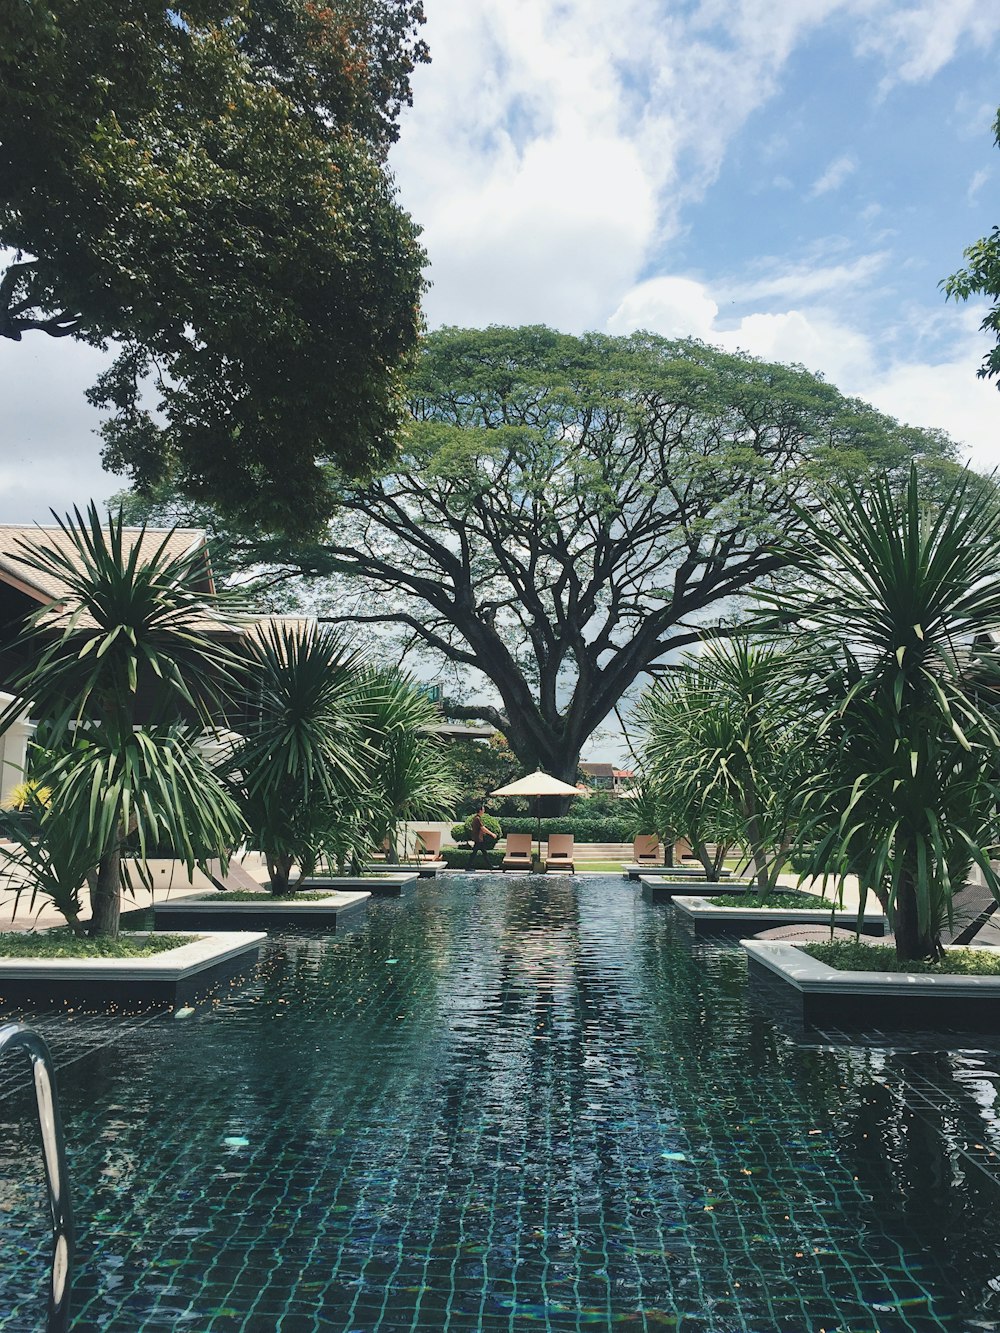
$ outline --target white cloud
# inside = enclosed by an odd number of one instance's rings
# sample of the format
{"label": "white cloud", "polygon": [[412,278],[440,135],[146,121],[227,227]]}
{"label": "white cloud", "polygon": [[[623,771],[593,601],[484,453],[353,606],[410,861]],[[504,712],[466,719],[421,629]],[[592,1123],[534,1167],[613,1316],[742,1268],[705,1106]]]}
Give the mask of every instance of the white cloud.
{"label": "white cloud", "polygon": [[29,333],[18,343],[0,339],[0,399],[3,403],[2,462],[0,469],[0,522],[51,522],[50,508],[62,514],[75,505],[83,508],[91,498],[102,502],[124,485],[123,480],[103,471],[100,461],[100,443],[94,432],[101,417],[85,400],[84,393],[108,362],[108,354],[69,339],[52,340],[42,333]]}
{"label": "white cloud", "polygon": [[[908,424],[945,430],[965,448],[974,466],[988,471],[1000,466],[1000,394],[995,383],[977,379],[976,372],[988,343],[977,327],[983,312],[967,306],[929,312],[921,329],[917,312],[909,312],[908,349],[887,356],[882,345],[834,311],[820,307],[746,313],[731,327],[720,326],[719,303],[705,285],[691,279],[664,276],[639,284],[628,293],[608,322],[609,331],[622,334],[641,328],[670,337],[693,336],[731,351],[741,350],[765,360],[799,364],[826,377],[846,394],[862,398]],[[936,355],[920,355],[918,349],[922,342],[947,348]]]}
{"label": "white cloud", "polygon": [[983,50],[988,49],[1000,33],[1000,7],[980,0],[921,0],[917,3],[900,5],[884,1],[873,6],[859,38],[858,49],[861,54],[876,54],[886,62],[887,70],[881,85],[884,93],[900,82],[926,82],[954,58],[963,43],[969,43]]}
{"label": "white cloud", "polygon": [[809,198],[815,198],[838,189],[857,169],[857,162],[853,155],[843,154],[834,159],[814,182],[809,191]]}
{"label": "white cloud", "polygon": [[974,203],[979,192],[989,179],[991,175],[991,171],[985,167],[975,172],[967,190],[966,197],[968,203]]}
{"label": "white cloud", "polygon": [[869,285],[877,273],[886,266],[890,258],[888,251],[878,251],[836,264],[824,264],[813,260],[794,264],[778,263],[772,260],[759,275],[726,285],[726,294],[730,299],[742,302],[775,299],[808,300],[822,294],[836,292],[841,293],[863,284]]}

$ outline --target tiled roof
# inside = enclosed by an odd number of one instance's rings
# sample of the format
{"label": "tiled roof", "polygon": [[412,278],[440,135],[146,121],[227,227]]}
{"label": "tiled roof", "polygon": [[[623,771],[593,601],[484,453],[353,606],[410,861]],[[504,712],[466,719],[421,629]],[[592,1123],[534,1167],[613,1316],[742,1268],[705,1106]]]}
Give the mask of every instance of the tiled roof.
{"label": "tiled roof", "polygon": [[[23,525],[0,525],[0,581],[18,589],[42,605],[60,602],[67,594],[66,584],[56,575],[24,563],[20,557],[30,554],[25,548],[49,545],[70,556],[75,555],[75,546],[68,534],[59,526]],[[200,549],[204,551],[206,592],[214,587],[208,556],[205,532],[195,529],[123,528],[122,533],[124,551],[129,554],[139,542],[141,551],[147,549],[151,557],[162,545],[167,558],[179,559]],[[207,632],[232,633],[232,628],[206,610],[206,615],[192,623]],[[58,620],[63,611],[53,607],[53,619]]]}

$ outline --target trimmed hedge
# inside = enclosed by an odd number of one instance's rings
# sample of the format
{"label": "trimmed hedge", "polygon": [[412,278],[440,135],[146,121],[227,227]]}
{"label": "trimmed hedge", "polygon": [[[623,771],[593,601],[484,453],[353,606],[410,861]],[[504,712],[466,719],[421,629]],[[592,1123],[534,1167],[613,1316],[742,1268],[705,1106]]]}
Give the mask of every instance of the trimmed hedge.
{"label": "trimmed hedge", "polygon": [[[471,824],[473,816],[471,813],[464,822],[454,825],[450,834],[456,843],[471,843]],[[493,834],[495,839],[502,836],[500,821],[494,816],[483,813],[483,822],[487,830]]]}
{"label": "trimmed hedge", "polygon": [[[543,839],[550,833],[573,835],[575,840],[582,843],[631,842],[636,835],[647,830],[639,829],[636,817],[625,817],[587,818],[575,816],[556,817],[541,820],[541,831]],[[534,835],[537,827],[537,820],[529,817],[511,817],[503,820],[504,834],[515,833],[530,833]]]}
{"label": "trimmed hedge", "polygon": [[[443,847],[442,856],[447,866],[454,869],[465,869],[473,853],[473,848]],[[504,858],[504,853],[500,851],[490,851],[486,853],[490,868],[499,868]],[[476,861],[476,867],[482,866],[482,856],[480,853]]]}

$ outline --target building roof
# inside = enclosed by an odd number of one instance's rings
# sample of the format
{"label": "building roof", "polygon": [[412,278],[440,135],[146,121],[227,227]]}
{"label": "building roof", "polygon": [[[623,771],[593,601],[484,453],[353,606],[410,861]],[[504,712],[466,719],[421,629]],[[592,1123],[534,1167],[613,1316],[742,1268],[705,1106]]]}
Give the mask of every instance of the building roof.
{"label": "building roof", "polygon": [[[57,622],[65,613],[64,601],[68,591],[66,583],[54,572],[38,569],[22,561],[32,547],[50,546],[77,563],[77,549],[70,535],[58,525],[22,525],[0,524],[0,582],[16,589],[42,606],[52,605],[52,622]],[[129,554],[137,547],[151,557],[162,547],[167,558],[177,560],[189,556],[202,556],[204,561],[204,590],[207,596],[215,592],[205,532],[199,529],[126,527],[121,530],[124,553]],[[204,615],[191,623],[206,632],[218,634],[241,634],[244,628],[230,624],[207,608]],[[89,617],[81,617],[80,626],[88,626]]]}
{"label": "building roof", "polygon": [[595,762],[588,762],[584,761],[579,763],[578,767],[582,773],[589,777],[594,777],[613,778],[615,770],[613,764],[609,763]]}

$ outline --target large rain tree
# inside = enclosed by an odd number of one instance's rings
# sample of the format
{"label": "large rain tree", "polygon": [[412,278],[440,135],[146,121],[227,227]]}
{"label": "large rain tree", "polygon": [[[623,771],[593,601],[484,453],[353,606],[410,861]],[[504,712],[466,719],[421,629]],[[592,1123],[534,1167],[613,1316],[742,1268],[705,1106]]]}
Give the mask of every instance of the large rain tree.
{"label": "large rain tree", "polygon": [[180,11],[160,0],[6,0],[0,31],[0,245],[12,252],[0,279],[0,336],[15,340],[36,334],[115,344],[118,356],[90,394],[110,415],[103,428],[106,463],[145,486],[166,475],[238,516],[265,517],[270,528],[315,526],[327,512],[323,465],[330,458],[350,474],[361,474],[391,457],[400,404],[400,371],[416,344],[423,257],[412,222],[396,203],[385,160],[415,62],[427,57],[417,33],[424,14],[417,0],[195,0]]}
{"label": "large rain tree", "polygon": [[798,524],[796,505],[813,506],[817,480],[909,465],[911,456],[950,460],[951,444],[939,434],[905,428],[805,371],[650,335],[571,337],[542,328],[445,330],[429,335],[410,389],[410,417],[393,470],[368,484],[341,483],[333,522],[321,547],[297,553],[303,568],[342,576],[341,592],[357,594],[332,614],[339,621],[398,626],[410,643],[443,658],[471,681],[477,672],[500,698],[449,703],[452,716],[484,719],[502,730],[521,762],[573,783],[582,746],[633,683],[705,633],[753,583],[781,567],[774,540]]}

